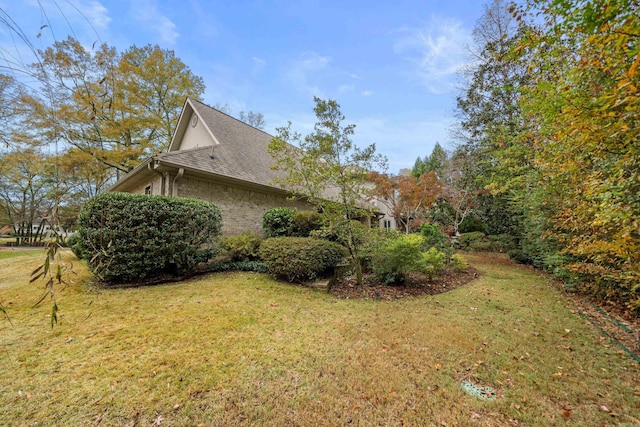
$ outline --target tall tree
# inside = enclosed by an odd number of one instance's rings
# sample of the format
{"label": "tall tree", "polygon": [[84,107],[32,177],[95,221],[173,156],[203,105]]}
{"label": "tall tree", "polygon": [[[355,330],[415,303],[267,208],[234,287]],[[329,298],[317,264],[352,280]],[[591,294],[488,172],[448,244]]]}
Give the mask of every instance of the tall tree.
{"label": "tall tree", "polygon": [[33,64],[47,97],[34,96],[30,99],[33,122],[48,140],[62,142],[86,153],[118,173],[127,172],[137,165],[143,157],[160,151],[168,146],[177,118],[186,96],[199,97],[205,89],[201,78],[193,75],[185,65],[170,51],[150,46],[139,48],[134,46],[119,56],[115,49],[103,44],[93,53],[88,51],[75,39],[69,37],[40,52],[41,62]]}
{"label": "tall tree", "polygon": [[361,228],[356,221],[361,213],[361,209],[370,190],[368,178],[370,171],[386,167],[386,159],[375,152],[375,143],[362,149],[353,144],[351,138],[354,133],[355,124],[343,125],[345,118],[335,100],[324,100],[314,97],[315,106],[314,110],[317,120],[312,133],[301,139],[301,135],[291,130],[291,123],[286,127],[277,129],[277,136],[272,139],[269,150],[275,161],[275,167],[286,172],[286,178],[278,182],[285,188],[294,193],[302,195],[318,207],[327,222],[335,229],[339,230],[342,241],[349,251],[349,256],[355,271],[357,283],[362,284],[363,280],[362,261],[360,251],[360,234]]}
{"label": "tall tree", "polygon": [[[531,27],[523,20],[519,20],[511,13],[510,6],[503,0],[494,0],[485,10],[484,14],[478,21],[474,30],[473,62],[463,73],[463,90],[457,98],[457,114],[460,121],[455,133],[462,143],[457,151],[474,160],[473,165],[465,169],[467,190],[473,189],[475,194],[482,194],[482,203],[477,204],[479,216],[487,221],[487,229],[497,233],[513,233],[520,229],[515,220],[522,212],[520,197],[528,192],[531,180],[529,176],[532,169],[531,144],[522,138],[528,125],[518,103],[530,80],[530,72],[525,51],[515,51],[522,39],[530,33]],[[495,217],[494,212],[505,213]]]}
{"label": "tall tree", "polygon": [[54,185],[53,172],[46,162],[46,156],[33,147],[24,149],[15,149],[0,156],[0,196],[6,215],[16,231],[27,231],[26,238],[30,240],[32,226],[36,219],[50,216],[54,197],[53,193]]}
{"label": "tall tree", "polygon": [[546,233],[559,241],[564,247],[563,253],[571,257],[569,268],[591,284],[586,287],[607,298],[614,298],[625,302],[631,310],[640,313],[640,198],[640,147],[638,143],[640,124],[640,20],[638,1],[624,0],[609,2],[599,0],[577,1],[536,0],[530,2],[527,11],[532,14],[542,10],[547,24],[543,33],[533,35],[521,45],[534,56],[536,73],[531,89],[521,101],[522,108],[535,124],[530,131],[535,151],[535,164],[539,171],[537,186],[537,207],[545,207]]}

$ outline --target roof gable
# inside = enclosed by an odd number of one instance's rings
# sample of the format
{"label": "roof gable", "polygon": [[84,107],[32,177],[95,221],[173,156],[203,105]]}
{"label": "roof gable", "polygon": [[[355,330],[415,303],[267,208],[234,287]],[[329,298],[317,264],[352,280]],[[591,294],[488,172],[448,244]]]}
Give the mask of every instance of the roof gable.
{"label": "roof gable", "polygon": [[[268,146],[272,138],[269,134],[194,99],[187,98],[168,152],[158,155],[156,159],[165,164],[222,176],[272,187],[274,178],[279,177],[284,173],[272,169],[274,162],[268,151]],[[203,131],[192,137],[201,137],[199,141],[190,140],[188,144],[183,144],[191,129],[191,119],[194,115],[198,118],[196,127],[202,125],[211,139],[205,139]]]}

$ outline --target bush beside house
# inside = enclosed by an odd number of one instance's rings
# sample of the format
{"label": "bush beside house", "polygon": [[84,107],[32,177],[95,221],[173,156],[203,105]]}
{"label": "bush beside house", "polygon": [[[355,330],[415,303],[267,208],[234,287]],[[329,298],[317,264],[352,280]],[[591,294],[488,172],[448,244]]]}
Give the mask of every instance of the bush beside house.
{"label": "bush beside house", "polygon": [[221,231],[222,221],[220,211],[215,205],[201,200],[159,196],[151,196],[121,193],[107,193],[98,196],[86,203],[80,213],[78,221],[80,245],[84,250],[84,257],[87,261],[90,269],[106,283],[134,282],[165,273],[192,275],[198,263],[207,261],[213,254],[216,248],[215,242]]}
{"label": "bush beside house", "polygon": [[264,240],[260,248],[260,256],[271,273],[280,278],[293,282],[310,280],[320,277],[341,262],[345,255],[345,249],[339,244],[325,240],[315,238],[293,237],[277,237]]}

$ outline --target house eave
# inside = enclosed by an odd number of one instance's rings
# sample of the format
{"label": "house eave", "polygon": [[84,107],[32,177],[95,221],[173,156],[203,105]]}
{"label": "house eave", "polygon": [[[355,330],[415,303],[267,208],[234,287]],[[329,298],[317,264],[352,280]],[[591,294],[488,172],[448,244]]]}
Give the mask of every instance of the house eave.
{"label": "house eave", "polygon": [[133,169],[111,186],[107,191],[110,192],[114,192],[123,191],[123,188],[130,187],[129,184],[132,184],[135,180],[140,178],[141,171],[149,168],[149,164],[156,158],[154,157],[149,157],[140,164]]}
{"label": "house eave", "polygon": [[236,185],[262,192],[284,195],[290,195],[291,193],[284,189],[272,185],[257,183],[210,172],[180,164],[157,159],[154,166],[156,171],[161,172],[177,173],[178,170],[183,169],[186,178],[190,177],[206,179],[214,179],[218,182],[230,185]]}

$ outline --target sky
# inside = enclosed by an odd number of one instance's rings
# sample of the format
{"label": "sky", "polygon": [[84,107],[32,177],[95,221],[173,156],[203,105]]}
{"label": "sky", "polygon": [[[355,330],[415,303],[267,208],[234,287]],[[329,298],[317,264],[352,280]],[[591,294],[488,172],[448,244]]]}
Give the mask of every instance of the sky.
{"label": "sky", "polygon": [[[203,77],[206,87],[203,101],[211,106],[227,105],[232,115],[250,111],[264,114],[266,131],[272,135],[291,120],[293,129],[305,135],[311,132],[315,122],[313,98],[332,99],[339,103],[347,124],[356,124],[353,140],[360,148],[375,142],[377,151],[388,158],[389,172],[398,173],[400,169],[412,167],[417,157],[430,154],[436,142],[450,150],[456,144],[450,132],[455,123],[455,101],[460,89],[459,69],[471,61],[472,30],[484,11],[485,0],[305,1],[180,0],[0,0],[0,9],[14,20],[33,44],[42,49],[71,34],[90,50],[94,44],[106,43],[121,52],[132,46],[156,45],[173,51],[197,75]],[[28,62],[28,49],[9,31],[0,24],[0,55]]]}

